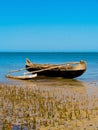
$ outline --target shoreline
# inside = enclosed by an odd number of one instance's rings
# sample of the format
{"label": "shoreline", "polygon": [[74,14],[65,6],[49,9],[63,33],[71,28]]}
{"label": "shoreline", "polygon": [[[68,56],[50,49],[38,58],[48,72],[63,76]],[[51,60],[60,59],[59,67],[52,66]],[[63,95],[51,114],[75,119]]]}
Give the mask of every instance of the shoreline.
{"label": "shoreline", "polygon": [[20,85],[31,84],[32,86],[33,83],[36,84],[43,86],[43,84],[47,86],[47,85],[52,86],[54,85],[56,88],[56,86],[60,87],[61,86],[62,87],[67,86],[67,85],[71,87],[72,86],[76,87],[74,86],[79,86],[90,87],[88,86],[93,87],[97,87],[98,85],[98,81],[96,80],[91,80],[77,79],[79,78],[75,79],[67,79],[60,77],[54,78],[56,77],[52,78],[54,77],[36,77],[36,78],[29,80],[22,80],[7,78],[7,80],[5,82],[3,81],[0,82],[0,84],[11,85]]}

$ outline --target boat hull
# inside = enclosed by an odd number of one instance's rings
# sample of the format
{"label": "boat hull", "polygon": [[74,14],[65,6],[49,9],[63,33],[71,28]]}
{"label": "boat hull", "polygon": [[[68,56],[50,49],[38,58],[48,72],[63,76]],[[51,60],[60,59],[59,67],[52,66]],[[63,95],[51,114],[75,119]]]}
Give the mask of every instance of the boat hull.
{"label": "boat hull", "polygon": [[81,76],[86,70],[86,63],[85,61],[75,62],[68,62],[70,63],[56,65],[52,64],[35,64],[31,62],[31,61],[27,59],[26,62],[26,70],[27,70],[32,73],[38,73],[38,76],[42,76],[55,77],[62,77],[70,79],[71,78],[75,78]]}
{"label": "boat hull", "polygon": [[[62,77],[70,79],[71,78],[75,78],[80,76],[87,70],[70,70],[66,71],[68,70],[64,71],[62,71],[56,70],[58,71],[50,70],[45,70],[47,71],[38,72],[38,76],[42,76],[55,77]],[[31,67],[26,65],[27,70],[30,72],[37,71],[37,69],[32,68],[28,69],[29,67]]]}

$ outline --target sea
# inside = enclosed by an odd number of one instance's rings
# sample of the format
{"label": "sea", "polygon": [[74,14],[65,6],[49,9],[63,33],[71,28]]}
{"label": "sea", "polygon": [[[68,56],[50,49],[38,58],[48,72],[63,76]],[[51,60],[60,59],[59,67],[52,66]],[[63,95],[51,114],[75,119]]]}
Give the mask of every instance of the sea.
{"label": "sea", "polygon": [[[61,64],[69,62],[77,62],[81,60],[82,60],[86,61],[87,65],[87,69],[85,73],[82,75],[76,78],[75,79],[82,82],[87,82],[91,83],[93,82],[97,83],[98,81],[98,53],[88,52],[0,52],[0,83],[13,83],[13,80],[6,78],[7,73],[12,70],[18,70],[25,67],[26,58],[30,59],[33,63],[44,63]],[[21,71],[20,73],[22,73]]]}

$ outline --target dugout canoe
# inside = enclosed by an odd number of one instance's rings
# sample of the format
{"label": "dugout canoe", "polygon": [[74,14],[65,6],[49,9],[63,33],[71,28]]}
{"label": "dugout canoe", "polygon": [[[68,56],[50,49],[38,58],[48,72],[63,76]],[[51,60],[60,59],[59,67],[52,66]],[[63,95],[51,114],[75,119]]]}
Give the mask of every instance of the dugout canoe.
{"label": "dugout canoe", "polygon": [[71,78],[75,78],[82,75],[86,70],[87,68],[86,62],[82,60],[78,62],[70,62],[62,64],[36,64],[32,62],[28,59],[26,59],[26,63],[25,67],[26,65],[26,70],[30,72],[27,73],[37,73],[39,77],[40,76],[44,76],[55,77],[60,77],[69,78],[69,79]]}

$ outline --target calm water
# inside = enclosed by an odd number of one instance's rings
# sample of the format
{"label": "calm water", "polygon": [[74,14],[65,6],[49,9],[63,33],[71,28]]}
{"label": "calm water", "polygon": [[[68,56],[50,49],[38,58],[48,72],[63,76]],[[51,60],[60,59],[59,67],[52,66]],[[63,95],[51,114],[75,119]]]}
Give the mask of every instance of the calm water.
{"label": "calm water", "polygon": [[7,82],[13,82],[13,80],[5,78],[5,76],[9,70],[14,70],[22,68],[26,67],[25,66],[25,62],[26,58],[29,58],[32,62],[39,63],[64,63],[68,62],[75,61],[85,60],[87,63],[87,71],[81,76],[77,78],[76,79],[80,81],[86,82],[95,81],[97,82],[98,78],[98,53],[0,53],[0,82],[6,83]]}

